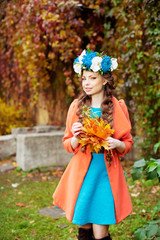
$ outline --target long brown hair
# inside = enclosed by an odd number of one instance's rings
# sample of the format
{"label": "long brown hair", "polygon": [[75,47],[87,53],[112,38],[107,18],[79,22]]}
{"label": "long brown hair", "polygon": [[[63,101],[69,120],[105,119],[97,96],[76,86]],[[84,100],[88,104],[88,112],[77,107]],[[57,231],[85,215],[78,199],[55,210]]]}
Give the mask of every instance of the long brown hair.
{"label": "long brown hair", "polygon": [[[114,79],[111,72],[107,72],[103,77],[107,82],[105,86],[104,87],[104,98],[102,104],[101,102],[102,117],[104,121],[105,121],[107,125],[109,123],[113,128],[113,103],[112,101],[113,93],[116,87],[114,83]],[[91,106],[91,97],[89,96],[83,91],[81,95],[79,96],[78,101],[78,109],[77,114],[79,118],[79,120],[82,124],[82,120],[84,120],[81,118],[82,110],[83,106],[86,105],[89,107]]]}
{"label": "long brown hair", "polygon": [[[107,82],[104,87],[104,98],[102,104],[101,102],[102,117],[106,124],[110,123],[109,124],[113,127],[113,103],[112,101],[113,93],[116,87],[114,83],[114,79],[111,72],[107,72],[103,77]],[[77,114],[79,118],[79,121],[82,123],[83,120],[81,116],[82,114],[82,109],[84,105],[87,105],[89,108],[91,105],[91,97],[89,96],[83,91],[81,95],[79,96],[78,101],[78,107]],[[106,159],[109,163],[110,165],[111,160],[111,156],[109,151]]]}

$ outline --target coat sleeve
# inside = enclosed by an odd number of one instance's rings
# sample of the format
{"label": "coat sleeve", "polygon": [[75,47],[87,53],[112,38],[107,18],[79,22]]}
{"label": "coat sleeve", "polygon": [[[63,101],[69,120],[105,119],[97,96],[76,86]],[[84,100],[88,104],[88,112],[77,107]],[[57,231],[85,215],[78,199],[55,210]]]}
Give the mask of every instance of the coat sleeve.
{"label": "coat sleeve", "polygon": [[75,153],[77,151],[78,147],[75,149],[72,148],[71,144],[71,140],[73,136],[72,132],[71,131],[71,130],[73,123],[77,121],[78,119],[78,118],[76,114],[78,101],[76,98],[71,104],[70,106],[67,114],[66,125],[65,133],[63,139],[63,146],[66,150],[67,151],[71,153]]}
{"label": "coat sleeve", "polygon": [[[128,153],[131,149],[133,144],[132,136],[130,132],[130,131],[124,135],[120,140],[124,142],[125,144],[125,150],[123,153],[119,153],[118,151],[119,156],[123,156]],[[123,99],[121,99],[120,101],[119,99],[119,103],[121,107],[121,108],[123,111],[129,123],[131,129],[131,124],[130,122],[128,110],[126,105]]]}

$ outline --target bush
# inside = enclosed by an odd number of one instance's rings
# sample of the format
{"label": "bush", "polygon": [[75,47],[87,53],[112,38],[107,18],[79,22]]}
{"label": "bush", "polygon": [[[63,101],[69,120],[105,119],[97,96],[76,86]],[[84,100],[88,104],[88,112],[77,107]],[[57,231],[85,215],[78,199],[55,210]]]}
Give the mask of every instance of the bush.
{"label": "bush", "polygon": [[[139,160],[135,162],[131,171],[132,176],[133,180],[137,180],[141,178],[143,172],[144,172],[147,180],[150,179],[159,178],[160,181],[160,159],[151,158],[148,161],[144,159]],[[160,142],[158,142],[158,143],[154,145],[154,153],[156,154],[157,151],[160,146]]]}
{"label": "bush", "polygon": [[[150,221],[146,224],[141,227],[142,228],[137,229],[134,233],[134,239],[137,240],[153,239],[154,236],[154,239],[160,240],[160,228],[159,223],[160,225],[160,220],[153,220],[155,221]],[[157,211],[157,214],[160,210],[160,203],[159,201],[157,205],[153,210],[152,217],[153,219],[153,215],[154,216]]]}
{"label": "bush", "polygon": [[27,109],[15,107],[11,101],[10,104],[6,104],[0,97],[0,135],[10,134],[11,133],[11,129],[17,127],[33,126],[33,123],[31,119],[30,115],[28,115],[28,113]]}
{"label": "bush", "polygon": [[[157,178],[159,178],[159,182],[160,180],[160,159],[151,158],[148,161],[144,159],[139,160],[135,162],[131,171],[132,176],[133,180],[137,180],[141,178],[143,173],[144,173],[147,180]],[[160,220],[153,220],[155,221],[150,221],[148,222],[140,228],[135,231],[134,234],[134,239],[137,240],[155,239],[160,240],[160,228],[159,223],[160,225]],[[153,209],[151,218],[153,219],[154,215],[160,211],[160,202],[158,202],[157,206]],[[154,153],[156,154],[160,146],[160,142],[159,142],[154,145]]]}

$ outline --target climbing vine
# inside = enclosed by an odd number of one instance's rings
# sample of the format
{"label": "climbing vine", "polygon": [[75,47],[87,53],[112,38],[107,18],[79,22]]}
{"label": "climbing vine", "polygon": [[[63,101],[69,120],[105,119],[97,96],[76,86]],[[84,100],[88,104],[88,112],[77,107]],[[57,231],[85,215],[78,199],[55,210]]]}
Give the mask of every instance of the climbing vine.
{"label": "climbing vine", "polygon": [[140,136],[143,140],[141,145],[144,155],[149,157],[148,153],[152,153],[153,146],[158,140],[159,134],[158,130],[159,102],[159,69],[158,65],[159,59],[159,36],[158,11],[160,3],[155,0],[138,0],[134,1],[114,0],[109,1],[105,0],[88,1],[80,0],[61,0],[44,0],[40,1],[34,0],[14,0],[10,1],[1,1],[1,7],[0,17],[1,23],[0,32],[1,36],[0,43],[0,95],[4,102],[8,102],[12,99],[17,107],[25,106],[34,119],[39,105],[38,99],[40,94],[45,98],[50,116],[50,123],[55,124],[64,124],[67,110],[68,104],[79,92],[79,80],[74,74],[72,67],[73,61],[77,55],[81,53],[84,48],[89,47],[93,50],[108,52],[108,55],[118,57],[119,69],[114,76],[116,82],[118,86],[117,90],[118,96],[125,98],[130,111],[130,115],[134,126],[134,133]]}
{"label": "climbing vine", "polygon": [[[6,4],[1,13],[1,20],[2,24],[0,31],[2,37],[0,41],[0,67],[1,93],[4,98],[8,100],[12,97],[16,105],[25,105],[33,107],[38,107],[37,99],[42,91],[50,105],[53,121],[54,122],[53,116],[57,114],[53,110],[56,106],[56,101],[60,98],[61,102],[71,101],[77,91],[79,84],[78,78],[74,78],[72,67],[74,57],[80,53],[83,47],[92,39],[91,44],[92,47],[102,43],[103,39],[99,34],[103,29],[101,17],[104,13],[103,8],[107,1],[95,1],[95,4],[90,3],[90,1],[86,1],[83,7],[83,1],[75,1],[45,0],[41,1],[33,0],[23,0],[19,1],[15,0]],[[59,123],[65,123],[64,118],[60,117]],[[97,20],[101,23],[97,27]],[[58,91],[58,96],[56,96]]]}
{"label": "climbing vine", "polygon": [[[112,1],[111,11],[106,7],[106,19],[112,19],[111,23],[106,21],[104,26],[106,30],[105,39],[103,48],[113,52],[119,59],[119,70],[118,74],[119,82],[124,82],[123,88],[120,88],[122,97],[123,89],[124,91],[125,97],[129,107],[134,127],[136,134],[140,136],[141,141],[138,141],[138,145],[142,150],[142,154],[147,160],[151,155],[155,155],[152,149],[155,143],[159,142],[159,126],[158,122],[160,102],[159,94],[160,94],[159,68],[158,63],[160,59],[160,40],[159,36],[160,32],[160,28],[158,20],[158,7],[160,3],[156,1],[148,1],[139,0],[135,1]],[[117,23],[113,26],[110,24],[114,22]]]}

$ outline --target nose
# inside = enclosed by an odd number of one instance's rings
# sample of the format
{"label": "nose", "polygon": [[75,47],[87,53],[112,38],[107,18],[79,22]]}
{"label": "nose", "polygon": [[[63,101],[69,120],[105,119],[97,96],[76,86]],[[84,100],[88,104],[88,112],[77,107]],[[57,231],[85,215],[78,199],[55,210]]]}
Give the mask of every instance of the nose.
{"label": "nose", "polygon": [[89,80],[90,79],[86,78],[85,83],[85,85],[89,85]]}

